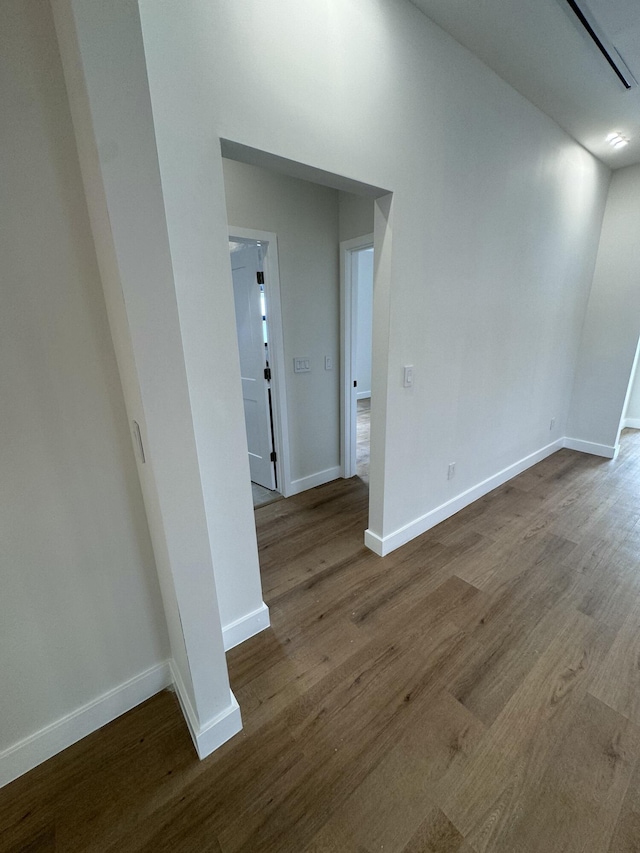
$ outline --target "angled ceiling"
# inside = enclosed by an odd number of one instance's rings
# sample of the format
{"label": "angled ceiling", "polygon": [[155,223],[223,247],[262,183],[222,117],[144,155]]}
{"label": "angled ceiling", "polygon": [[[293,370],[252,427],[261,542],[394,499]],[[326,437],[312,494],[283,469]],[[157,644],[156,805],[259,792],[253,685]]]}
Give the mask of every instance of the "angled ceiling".
{"label": "angled ceiling", "polygon": [[[552,118],[583,146],[613,169],[640,163],[640,85],[626,90],[601,52],[582,26],[566,0],[411,0],[416,6],[529,100]],[[577,0],[578,5],[596,21],[598,32],[620,54],[640,84],[640,0]],[[614,130],[631,140],[626,148],[614,150],[605,139]]]}

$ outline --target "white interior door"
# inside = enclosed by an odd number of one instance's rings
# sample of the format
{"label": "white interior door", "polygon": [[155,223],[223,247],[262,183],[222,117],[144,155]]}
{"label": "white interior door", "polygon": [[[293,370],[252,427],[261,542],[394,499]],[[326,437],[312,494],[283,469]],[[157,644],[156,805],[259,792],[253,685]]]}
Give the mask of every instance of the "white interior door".
{"label": "white interior door", "polygon": [[268,381],[264,375],[267,367],[261,289],[257,275],[258,271],[262,271],[262,261],[259,248],[255,243],[239,244],[234,242],[231,253],[231,259],[244,408],[251,477],[252,481],[271,490],[276,488],[274,464],[271,457],[273,451]]}

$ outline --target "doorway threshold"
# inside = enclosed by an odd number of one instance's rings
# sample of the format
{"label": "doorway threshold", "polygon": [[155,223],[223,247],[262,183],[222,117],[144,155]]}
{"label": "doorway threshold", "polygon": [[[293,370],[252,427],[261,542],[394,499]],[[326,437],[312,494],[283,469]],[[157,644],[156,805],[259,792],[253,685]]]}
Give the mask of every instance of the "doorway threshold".
{"label": "doorway threshold", "polygon": [[270,490],[258,484],[251,482],[253,502],[254,509],[260,506],[266,505],[282,499],[283,497],[280,493],[274,490]]}

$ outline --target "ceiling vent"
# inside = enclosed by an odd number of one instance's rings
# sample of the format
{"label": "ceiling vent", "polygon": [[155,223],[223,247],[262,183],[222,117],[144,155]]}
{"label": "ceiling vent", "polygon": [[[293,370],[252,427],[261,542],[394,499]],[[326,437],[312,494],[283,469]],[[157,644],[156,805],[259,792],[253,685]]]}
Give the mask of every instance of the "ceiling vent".
{"label": "ceiling vent", "polygon": [[623,86],[628,90],[638,86],[637,81],[610,38],[606,34],[602,27],[584,0],[579,3],[574,0],[565,0],[588,35],[595,44]]}

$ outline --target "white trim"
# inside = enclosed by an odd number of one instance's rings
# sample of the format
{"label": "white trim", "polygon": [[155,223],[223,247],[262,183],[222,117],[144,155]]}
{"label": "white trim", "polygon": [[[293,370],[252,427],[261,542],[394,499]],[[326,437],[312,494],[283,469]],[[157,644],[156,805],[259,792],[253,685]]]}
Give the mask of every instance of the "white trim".
{"label": "white trim", "polygon": [[242,722],[239,706],[233,692],[229,689],[229,705],[205,724],[201,725],[194,711],[184,684],[177,669],[171,660],[170,668],[177,697],[199,758],[204,759],[229,739],[242,730]]}
{"label": "white trim", "polygon": [[230,704],[205,724],[201,726],[194,740],[198,756],[202,760],[211,754],[226,742],[241,731],[243,727],[240,709],[233,692],[229,690]]}
{"label": "white trim", "polygon": [[573,450],[610,459],[616,458],[619,450],[619,445],[612,446],[581,440],[569,437],[564,437],[564,447]]}
{"label": "white trim", "polygon": [[164,661],[139,674],[15,744],[0,753],[0,788],[133,708],[170,685],[173,681],[169,661]]}
{"label": "white trim", "polygon": [[[354,403],[360,396],[353,394],[353,383],[356,371],[355,363],[356,353],[353,343],[356,337],[357,307],[357,290],[353,287],[352,274],[352,256],[353,252],[374,247],[374,234],[367,235],[340,242],[340,354],[341,358],[340,419],[340,447],[342,471],[341,476],[349,478],[356,474],[356,445],[355,440],[357,424],[357,410]],[[371,396],[370,391],[363,396]]]}
{"label": "white trim", "polygon": [[527,456],[413,521],[384,537],[369,529],[365,531],[365,545],[380,556],[385,556],[443,521],[528,468],[565,446],[563,438],[558,440]]}
{"label": "white trim", "polygon": [[225,651],[228,651],[253,636],[268,628],[270,624],[269,611],[267,605],[263,602],[259,608],[243,616],[231,623],[223,627],[222,631]]}
{"label": "white trim", "polygon": [[276,453],[277,490],[285,497],[290,496],[291,475],[290,470],[290,450],[287,411],[284,346],[277,237],[276,233],[233,226],[229,226],[229,240],[235,239],[258,241],[264,245],[265,279],[264,284],[267,309],[266,318],[272,376],[271,383]]}
{"label": "white trim", "polygon": [[315,487],[319,486],[336,479],[342,476],[342,466],[335,466],[330,468],[291,482],[291,490],[290,495],[294,495]]}
{"label": "white trim", "polygon": [[623,428],[640,429],[640,418],[624,418],[622,429]]}
{"label": "white trim", "polygon": [[365,399],[369,399],[371,396],[371,390],[367,390],[363,391],[358,391],[357,396],[357,400]]}
{"label": "white trim", "polygon": [[369,529],[366,529],[364,535],[364,545],[380,557],[385,556],[389,551],[385,550],[385,544],[384,539]]}

